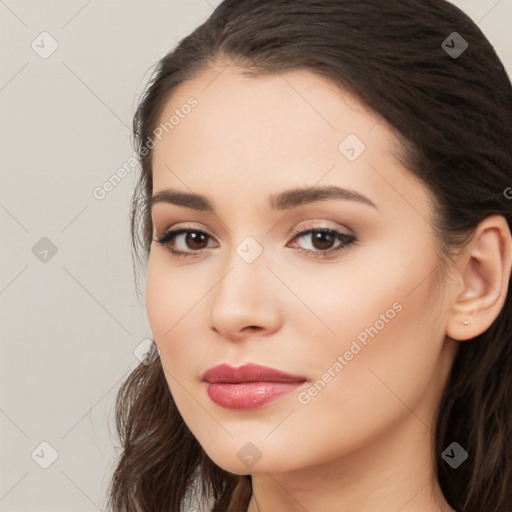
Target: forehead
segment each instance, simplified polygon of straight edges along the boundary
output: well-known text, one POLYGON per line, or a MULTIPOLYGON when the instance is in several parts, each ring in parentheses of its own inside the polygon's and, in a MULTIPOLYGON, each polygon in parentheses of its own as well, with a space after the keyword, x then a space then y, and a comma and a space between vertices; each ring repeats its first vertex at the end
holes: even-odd
POLYGON ((153 182, 155 191, 170 186, 186 186, 198 193, 213 194, 217 190, 235 190, 249 198, 262 189, 289 188, 290 184, 312 186, 322 180, 323 185, 334 184, 366 191, 376 202, 396 199, 397 190, 413 199, 414 194, 425 194, 425 187, 401 163, 397 157, 400 147, 396 134, 377 114, 366 107, 355 97, 330 81, 306 70, 295 70, 284 73, 249 77, 239 68, 228 65, 206 69, 195 78, 180 85, 167 100, 159 119, 162 129, 153 152, 153 182))
MULTIPOLYGON (((333 82, 308 70, 300 69, 275 74, 255 75, 250 71, 228 64, 224 67, 216 66, 205 69, 194 78, 181 84, 167 99, 159 119, 159 125, 165 125, 173 116, 180 125, 194 124, 193 118, 201 117, 200 125, 214 137, 216 129, 234 127, 241 128, 242 132, 231 132, 231 137, 241 138, 248 135, 264 135, 279 126, 293 137, 305 132, 311 137, 315 133, 335 135, 334 140, 348 128, 361 135, 373 129, 382 120, 380 115, 370 110, 353 95, 333 82), (189 110, 186 106, 192 96, 198 102, 192 113, 192 121, 185 122, 182 115, 179 121, 175 117, 182 109, 189 110)), ((386 132, 391 142, 397 144, 388 126, 379 132, 386 132)), ((172 129, 177 132, 184 130, 176 125, 172 129)))

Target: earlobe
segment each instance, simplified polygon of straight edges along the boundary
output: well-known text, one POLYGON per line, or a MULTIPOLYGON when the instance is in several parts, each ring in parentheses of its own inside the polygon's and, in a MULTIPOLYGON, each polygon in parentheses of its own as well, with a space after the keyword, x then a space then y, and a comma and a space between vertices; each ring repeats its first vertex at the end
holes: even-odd
POLYGON ((508 292, 512 263, 512 239, 509 227, 504 217, 496 215, 485 218, 476 228, 474 236, 457 265, 459 287, 455 291, 446 327, 446 335, 452 339, 461 341, 471 339, 485 332, 492 324, 498 316, 503 306, 508 292), (461 281, 463 290, 459 291, 461 281))

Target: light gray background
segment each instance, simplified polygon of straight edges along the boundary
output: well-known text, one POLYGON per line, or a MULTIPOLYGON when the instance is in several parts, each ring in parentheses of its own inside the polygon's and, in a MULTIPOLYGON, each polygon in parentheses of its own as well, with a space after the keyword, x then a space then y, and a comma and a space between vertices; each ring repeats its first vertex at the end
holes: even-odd
MULTIPOLYGON (((144 308, 135 294, 129 239, 129 203, 136 176, 137 168, 101 201, 93 197, 93 190, 109 179, 133 154, 130 139, 130 128, 134 107, 156 61, 209 15, 220 0, 110 1, 102 0, 34 1, 0 0, 0 49, 1 167, 0 211, 2 256, 0 280, 1 336, 0 430, 1 434, 0 511, 104 511, 107 486, 115 460, 113 410, 115 395, 126 375, 140 363, 132 352, 151 333, 144 308), (56 52, 44 59, 30 46, 34 40, 39 52, 50 49, 49 36, 39 36, 45 30, 59 43, 56 52), (56 254, 45 256, 38 244, 46 236, 57 248, 56 254), (59 455, 46 470, 37 463, 50 462, 51 451, 40 442, 48 442, 59 455)), ((512 65, 511 29, 512 0, 459 0, 454 2, 474 19, 495 46, 511 75, 512 65)))

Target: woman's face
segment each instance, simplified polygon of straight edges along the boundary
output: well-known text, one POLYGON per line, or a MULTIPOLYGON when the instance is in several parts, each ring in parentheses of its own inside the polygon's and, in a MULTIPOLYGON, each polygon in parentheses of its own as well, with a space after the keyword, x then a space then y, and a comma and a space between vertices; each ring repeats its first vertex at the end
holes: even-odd
POLYGON ((185 423, 214 462, 232 473, 245 474, 263 471, 286 471, 323 463, 352 454, 400 432, 422 440, 434 424, 435 410, 455 352, 455 343, 446 339, 447 298, 445 288, 434 286, 439 275, 428 190, 397 160, 397 141, 383 120, 363 107, 357 100, 307 70, 262 77, 247 76, 233 66, 210 69, 178 88, 166 104, 153 153, 153 196, 165 191, 204 196, 212 210, 204 208, 205 202, 155 200, 151 206, 155 238, 173 228, 190 230, 169 239, 167 245, 152 244, 147 271, 146 298, 148 317, 170 390, 185 423), (222 363, 236 368, 247 363, 263 365, 307 380, 299 384, 211 385, 201 380, 205 371, 222 363), (312 192, 329 187, 347 190, 350 194, 312 196, 312 192), (258 400, 274 389, 286 392, 258 400), (188 253, 180 257, 172 254, 171 249, 188 253), (287 194, 294 189, 304 190, 304 194, 287 194))

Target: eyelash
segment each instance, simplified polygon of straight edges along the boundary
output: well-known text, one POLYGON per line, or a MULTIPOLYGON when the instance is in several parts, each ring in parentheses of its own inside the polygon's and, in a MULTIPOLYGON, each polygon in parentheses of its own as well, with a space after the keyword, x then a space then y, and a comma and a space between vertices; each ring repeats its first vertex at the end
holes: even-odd
MULTIPOLYGON (((346 249, 357 241, 356 237, 352 235, 348 235, 332 228, 327 228, 320 227, 316 228, 311 228, 304 230, 298 230, 294 232, 292 240, 314 233, 326 233, 334 235, 337 241, 342 242, 338 247, 324 251, 313 251, 301 248, 297 249, 301 253, 305 253, 316 258, 323 257, 342 251, 346 249)), ((173 256, 180 258, 193 257, 197 253, 204 251, 202 250, 189 252, 173 249, 169 244, 179 235, 185 233, 197 233, 205 235, 210 238, 213 238, 203 231, 196 229, 184 228, 180 228, 175 230, 169 230, 160 235, 156 236, 155 242, 162 246, 166 246, 173 256)))

